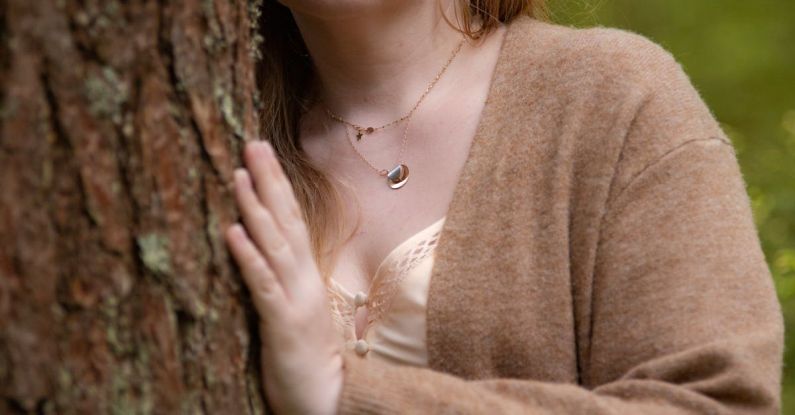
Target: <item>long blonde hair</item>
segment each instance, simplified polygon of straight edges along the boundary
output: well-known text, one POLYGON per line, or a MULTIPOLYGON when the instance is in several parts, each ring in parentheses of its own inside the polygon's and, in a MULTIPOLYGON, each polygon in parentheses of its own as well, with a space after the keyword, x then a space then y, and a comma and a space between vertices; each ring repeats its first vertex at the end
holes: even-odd
MULTIPOLYGON (((328 284, 344 228, 342 212, 343 201, 331 178, 311 165, 299 142, 299 120, 316 96, 317 88, 313 81, 313 69, 305 44, 289 9, 274 0, 266 0, 258 27, 263 40, 260 52, 262 58, 258 65, 257 74, 261 104, 260 120, 262 136, 271 142, 293 187, 308 227, 314 255, 324 281, 328 284)), ((455 16, 460 23, 459 28, 444 16, 446 21, 455 29, 474 40, 485 36, 501 23, 507 23, 521 15, 546 19, 547 13, 543 0, 460 0, 455 16), (475 22, 484 22, 476 27, 475 22)))

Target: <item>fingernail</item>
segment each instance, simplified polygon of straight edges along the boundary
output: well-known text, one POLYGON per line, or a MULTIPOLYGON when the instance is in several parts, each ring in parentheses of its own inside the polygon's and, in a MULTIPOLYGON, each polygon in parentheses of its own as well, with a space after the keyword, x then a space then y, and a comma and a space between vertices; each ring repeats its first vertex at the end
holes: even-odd
POLYGON ((273 155, 274 152, 272 146, 268 141, 264 140, 260 142, 262 143, 265 150, 268 155, 273 155))
POLYGON ((233 238, 238 238, 242 237, 243 233, 243 228, 241 224, 237 223, 234 224, 230 226, 230 232, 231 230, 233 238))
POLYGON ((245 169, 241 168, 237 168, 234 172, 234 175, 236 183, 240 186, 248 186, 248 182, 247 173, 245 169))

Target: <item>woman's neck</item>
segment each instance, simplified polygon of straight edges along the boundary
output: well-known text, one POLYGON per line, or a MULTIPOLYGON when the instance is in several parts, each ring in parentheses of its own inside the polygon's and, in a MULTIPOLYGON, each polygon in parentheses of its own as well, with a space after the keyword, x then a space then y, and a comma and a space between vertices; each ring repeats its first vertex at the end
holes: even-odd
POLYGON ((389 9, 367 10, 331 18, 324 18, 292 9, 293 15, 314 62, 321 88, 320 94, 326 105, 334 112, 361 124, 372 125, 389 122, 403 115, 412 107, 431 81, 449 58, 452 52, 464 36, 448 25, 441 13, 446 14, 452 22, 455 18, 452 1, 444 0, 440 9, 437 1, 392 1, 389 9))

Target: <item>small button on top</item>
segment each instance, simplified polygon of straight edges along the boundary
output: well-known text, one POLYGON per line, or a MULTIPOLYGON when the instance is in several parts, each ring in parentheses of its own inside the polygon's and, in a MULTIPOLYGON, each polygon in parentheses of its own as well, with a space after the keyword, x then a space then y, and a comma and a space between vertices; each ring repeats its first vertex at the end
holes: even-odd
POLYGON ((357 354, 361 356, 365 355, 369 350, 369 344, 363 339, 358 339, 355 344, 354 349, 357 354))
POLYGON ((367 300, 367 295, 363 292, 359 291, 355 296, 354 299, 354 303, 356 307, 360 307, 366 304, 367 300))

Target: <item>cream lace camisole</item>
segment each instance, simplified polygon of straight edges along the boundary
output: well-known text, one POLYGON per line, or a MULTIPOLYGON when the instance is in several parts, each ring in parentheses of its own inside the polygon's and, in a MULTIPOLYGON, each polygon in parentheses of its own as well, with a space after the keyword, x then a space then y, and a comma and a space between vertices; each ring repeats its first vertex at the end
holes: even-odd
POLYGON ((328 288, 330 294, 332 314, 344 348, 355 350, 358 355, 366 359, 380 359, 399 364, 427 367, 425 310, 428 290, 435 249, 446 215, 407 239, 392 250, 384 259, 377 269, 368 292, 352 293, 332 278, 328 288), (356 333, 356 316, 364 312, 366 307, 367 322, 360 339, 356 333))

